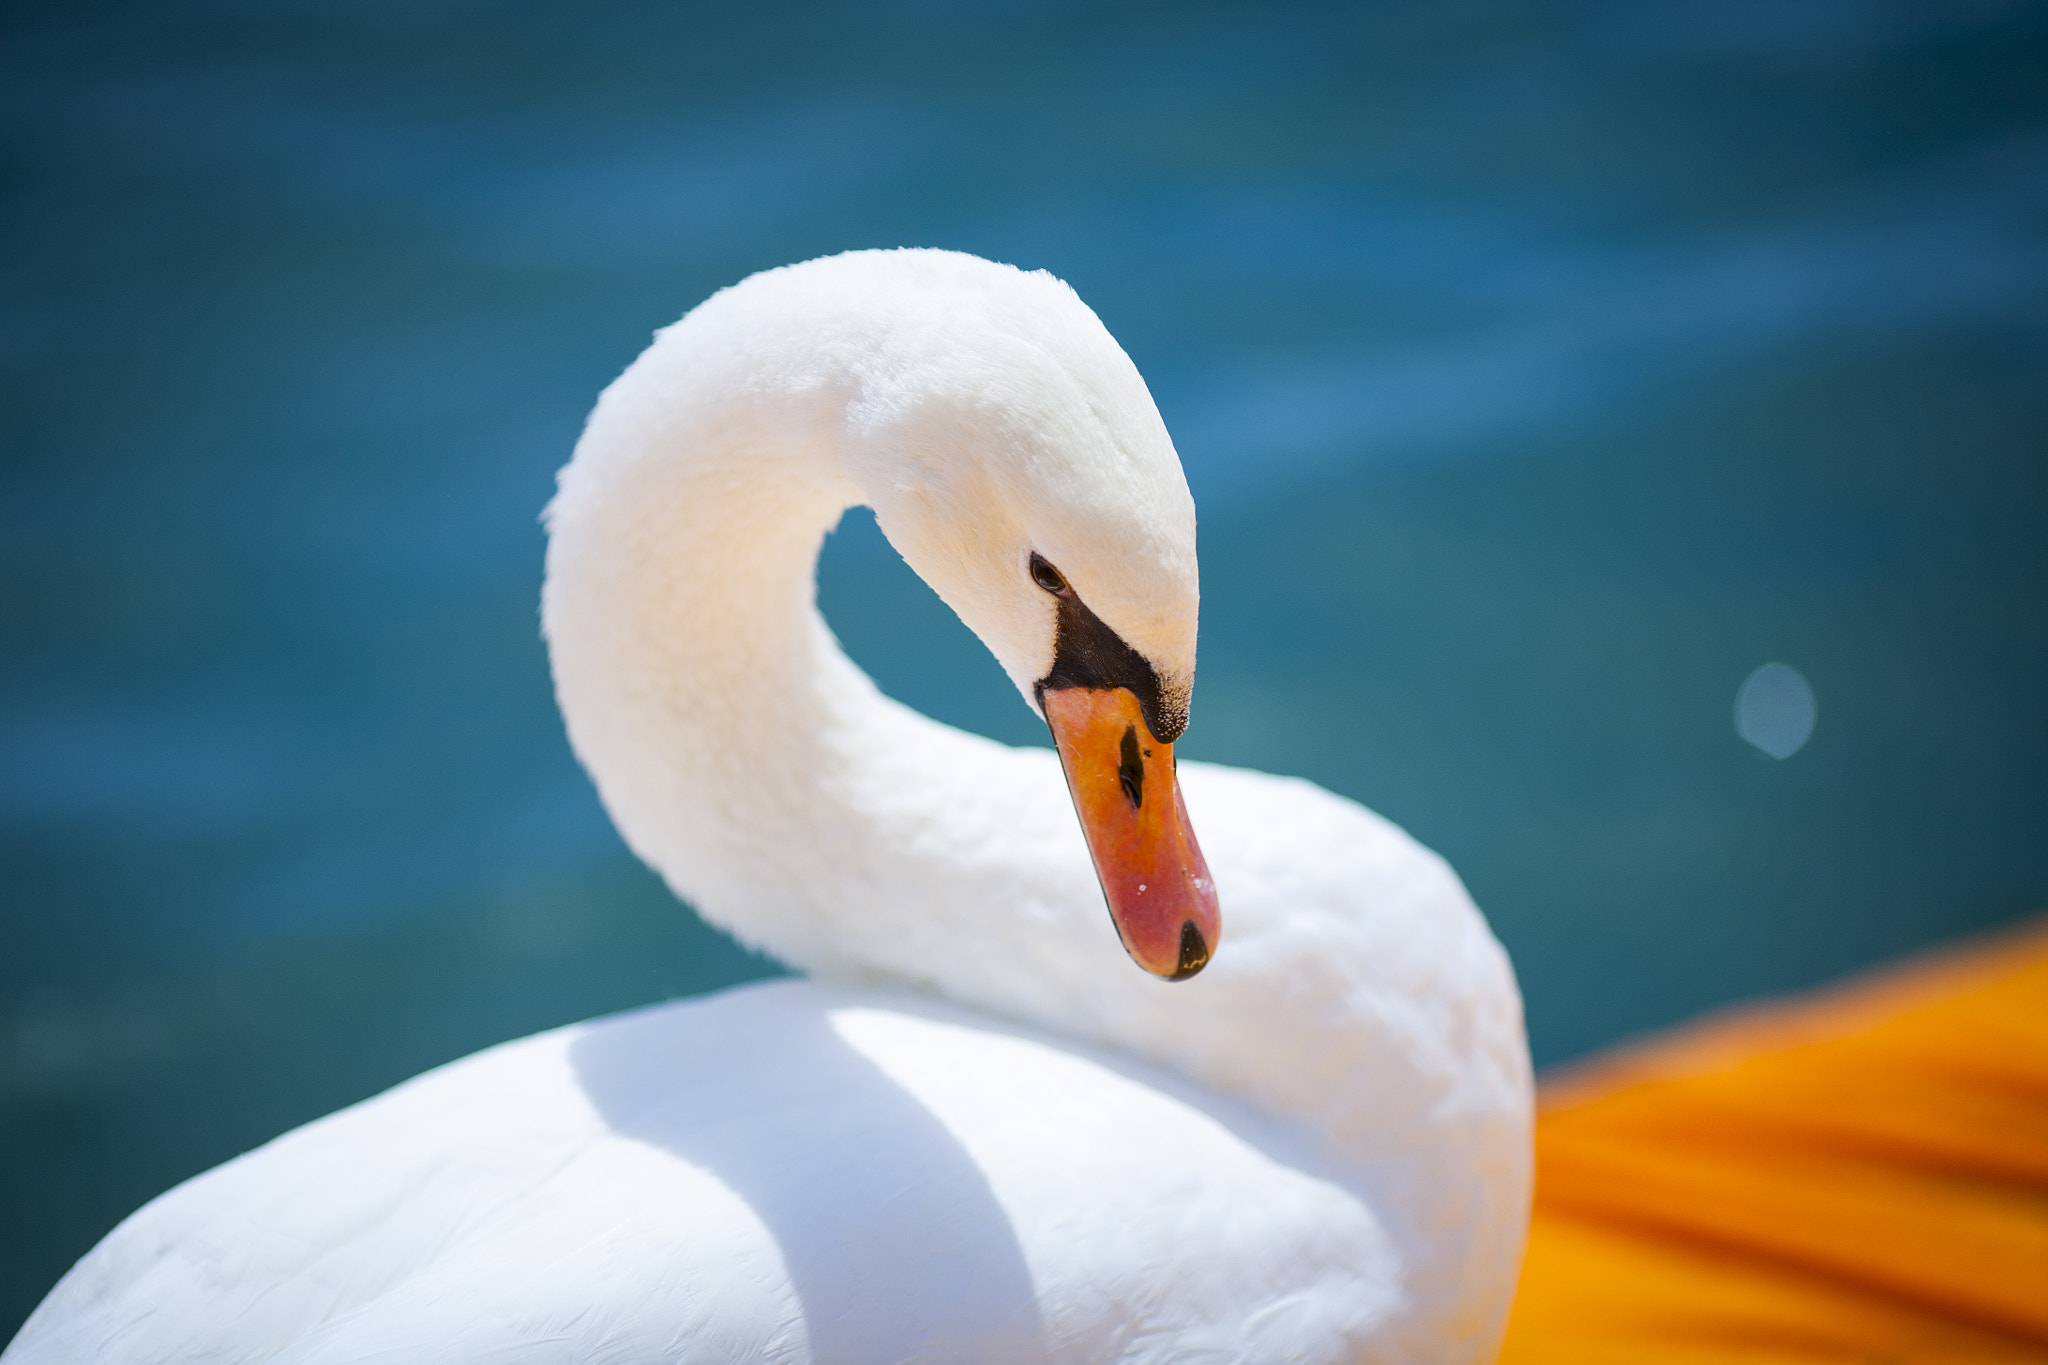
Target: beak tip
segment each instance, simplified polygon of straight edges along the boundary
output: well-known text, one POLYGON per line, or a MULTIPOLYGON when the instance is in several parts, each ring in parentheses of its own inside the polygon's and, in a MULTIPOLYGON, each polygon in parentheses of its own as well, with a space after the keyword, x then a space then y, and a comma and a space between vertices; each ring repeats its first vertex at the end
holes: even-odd
POLYGON ((1138 740, 1143 718, 1136 697, 1126 688, 1072 688, 1044 689, 1040 695, 1111 918, 1130 958, 1149 975, 1169 981, 1185 980, 1204 969, 1213 954, 1220 929, 1215 890, 1181 798, 1171 748, 1146 732, 1151 748, 1138 740))
POLYGON ((1191 920, 1186 920, 1182 925, 1177 963, 1173 971, 1163 977, 1169 981, 1182 981, 1198 973, 1208 964, 1211 954, 1210 948, 1196 924, 1191 920))

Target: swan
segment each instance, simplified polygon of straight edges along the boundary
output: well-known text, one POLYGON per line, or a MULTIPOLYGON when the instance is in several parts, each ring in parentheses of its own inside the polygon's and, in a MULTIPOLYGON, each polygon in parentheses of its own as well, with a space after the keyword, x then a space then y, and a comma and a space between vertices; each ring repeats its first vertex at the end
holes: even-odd
POLYGON ((1305 782, 1173 758, 1192 695, 1198 597, 1194 507, 1167 431, 1134 364, 1065 283, 959 253, 854 252, 753 275, 688 312, 602 394, 551 502, 543 613, 558 697, 574 747, 628 844, 709 920, 805 974, 563 1028, 492 1048, 290 1133, 162 1195, 120 1225, 55 1287, 6 1352, 7 1365, 57 1361, 987 1361, 1480 1361, 1495 1349, 1517 1273, 1531 1184, 1531 1078, 1517 988, 1505 955, 1450 868, 1385 820, 1305 782), (816 552, 845 509, 863 502, 898 551, 979 636, 1053 731, 1054 749, 1014 749, 934 723, 884 696, 843 654, 813 605, 816 552))

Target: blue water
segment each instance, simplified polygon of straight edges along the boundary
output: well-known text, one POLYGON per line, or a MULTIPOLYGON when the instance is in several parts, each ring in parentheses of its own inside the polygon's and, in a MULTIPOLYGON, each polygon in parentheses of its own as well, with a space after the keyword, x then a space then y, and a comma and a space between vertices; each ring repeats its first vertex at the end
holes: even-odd
MULTIPOLYGON (((1552 1062, 1722 1002, 1803 986, 2048 904, 2048 7, 2019 4, 1675 4, 601 6, 242 3, 159 5, 13 5, 0 35, 0 1330, 121 1215, 179 1178, 438 1061, 546 1025, 770 972, 677 907, 619 845, 561 739, 535 624, 542 505, 593 396, 660 324, 752 270, 858 245, 941 244, 1058 272, 1088 298, 1146 373, 1184 457, 1203 518, 1204 622, 1191 754, 1306 775, 1379 808, 1452 857, 1518 961, 1539 1059, 1552 1062), (1769 660, 1799 669, 1817 699, 1811 740, 1775 761, 1736 735, 1736 689, 1769 660)), ((1022 743, 1041 734, 993 664, 856 516, 827 548, 821 599, 852 653, 893 693, 939 717, 1022 743)))

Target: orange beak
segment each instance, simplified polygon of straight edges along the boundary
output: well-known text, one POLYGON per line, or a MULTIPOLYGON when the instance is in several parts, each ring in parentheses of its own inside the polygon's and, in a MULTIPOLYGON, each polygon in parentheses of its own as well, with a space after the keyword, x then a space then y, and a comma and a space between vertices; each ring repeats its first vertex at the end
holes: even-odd
POLYGON ((1128 688, 1045 688, 1040 697, 1113 921, 1130 956, 1147 972, 1173 981, 1192 976, 1208 963, 1221 930, 1214 884, 1191 827, 1179 789, 1171 745, 1154 740, 1136 697, 1128 688))

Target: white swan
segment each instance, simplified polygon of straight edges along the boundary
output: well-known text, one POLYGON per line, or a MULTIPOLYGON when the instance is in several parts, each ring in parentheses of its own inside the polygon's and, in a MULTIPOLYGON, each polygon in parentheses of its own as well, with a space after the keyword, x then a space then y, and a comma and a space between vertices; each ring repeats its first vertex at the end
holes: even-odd
POLYGON ((65 1361, 1473 1361, 1493 1350, 1515 1280, 1530 1184, 1530 1081, 1517 993, 1504 956, 1448 867, 1380 818, 1303 782, 1193 763, 1171 766, 1192 680, 1197 602, 1193 507, 1166 431, 1134 366, 1064 283, 948 252, 854 253, 753 276, 673 325, 601 398, 553 502, 544 620, 570 736, 627 841, 710 919, 808 972, 812 981, 762 984, 555 1031, 480 1053, 296 1131, 167 1193, 124 1222, 58 1285, 6 1353, 8 1365, 65 1361), (843 509, 865 500, 902 554, 985 641, 1032 703, 1045 691, 1074 786, 1071 804, 1053 752, 1012 749, 935 724, 884 698, 841 653, 812 605, 815 553, 843 509), (1188 815, 1202 831, 1228 926, 1222 943, 1188 815), (1074 820, 1078 806, 1094 839, 1116 926, 1074 820))

